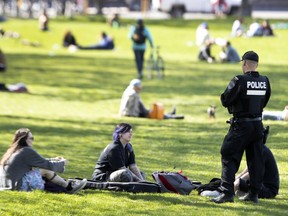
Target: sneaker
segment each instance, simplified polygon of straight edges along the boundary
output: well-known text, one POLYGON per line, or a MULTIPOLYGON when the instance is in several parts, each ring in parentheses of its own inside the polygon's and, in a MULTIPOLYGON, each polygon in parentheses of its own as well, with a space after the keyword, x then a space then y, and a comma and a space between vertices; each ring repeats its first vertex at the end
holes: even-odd
POLYGON ((171 115, 170 118, 173 119, 184 119, 184 115, 171 115))
POLYGON ((83 180, 79 180, 71 182, 72 186, 72 189, 67 192, 67 193, 71 194, 75 194, 77 193, 86 186, 87 180, 88 179, 81 179, 83 180))
POLYGON ((244 201, 250 201, 254 203, 258 203, 258 194, 250 192, 249 192, 247 193, 245 194, 247 195, 243 195, 245 196, 239 198, 239 200, 244 201))
POLYGON ((244 191, 238 190, 236 192, 235 190, 235 195, 239 197, 241 197, 245 195, 246 193, 244 191))
POLYGON ((217 197, 222 194, 216 190, 213 191, 207 190, 200 193, 202 194, 199 195, 204 196, 217 197))
POLYGON ((212 201, 219 204, 221 203, 228 202, 234 202, 234 196, 232 195, 227 194, 223 193, 221 194, 217 197, 211 199, 211 201, 212 201))

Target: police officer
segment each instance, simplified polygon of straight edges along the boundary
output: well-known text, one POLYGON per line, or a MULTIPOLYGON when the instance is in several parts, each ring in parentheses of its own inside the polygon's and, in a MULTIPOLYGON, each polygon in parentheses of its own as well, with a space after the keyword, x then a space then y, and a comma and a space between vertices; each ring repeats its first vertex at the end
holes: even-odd
POLYGON ((246 154, 247 165, 250 175, 251 190, 244 196, 239 199, 246 201, 258 202, 258 192, 262 184, 263 174, 263 135, 262 112, 269 100, 271 92, 269 80, 266 76, 261 76, 256 70, 259 59, 258 55, 253 51, 247 51, 242 57, 242 67, 243 75, 237 75, 232 79, 221 97, 222 106, 227 107, 229 113, 233 114, 233 118, 228 121, 231 125, 227 135, 225 137, 221 149, 222 172, 220 189, 222 192, 219 196, 212 199, 215 203, 234 202, 234 190, 233 183, 235 179, 235 175, 239 168, 244 151, 246 154))

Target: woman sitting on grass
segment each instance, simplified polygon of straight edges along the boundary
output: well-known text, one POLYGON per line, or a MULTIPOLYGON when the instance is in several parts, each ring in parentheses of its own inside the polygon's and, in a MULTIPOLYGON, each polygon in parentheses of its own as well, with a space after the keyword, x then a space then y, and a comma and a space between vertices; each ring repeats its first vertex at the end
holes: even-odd
POLYGON ((94 172, 92 176, 93 180, 105 181, 116 182, 133 182, 145 181, 145 179, 140 171, 137 166, 135 160, 135 155, 130 141, 132 137, 132 126, 126 123, 122 123, 116 126, 113 135, 113 142, 106 147, 101 154, 96 164, 94 172))
POLYGON ((58 157, 49 159, 45 159, 35 151, 32 147, 34 140, 34 138, 31 132, 28 128, 21 128, 15 132, 12 144, 3 156, 0 162, 0 188, 8 188, 13 190, 26 191, 31 191, 37 189, 44 190, 44 182, 41 177, 43 177, 55 184, 67 189, 67 193, 76 193, 82 189, 86 184, 87 180, 85 179, 72 186, 69 182, 66 181, 54 172, 64 172, 67 160, 62 157, 58 157))

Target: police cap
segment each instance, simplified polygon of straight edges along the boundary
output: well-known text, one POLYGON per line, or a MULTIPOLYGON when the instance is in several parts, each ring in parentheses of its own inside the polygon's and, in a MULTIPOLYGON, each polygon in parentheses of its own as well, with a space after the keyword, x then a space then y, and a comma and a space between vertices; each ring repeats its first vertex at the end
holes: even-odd
POLYGON ((249 60, 253 61, 258 62, 259 60, 258 54, 253 51, 247 51, 242 57, 241 61, 245 60, 249 60))

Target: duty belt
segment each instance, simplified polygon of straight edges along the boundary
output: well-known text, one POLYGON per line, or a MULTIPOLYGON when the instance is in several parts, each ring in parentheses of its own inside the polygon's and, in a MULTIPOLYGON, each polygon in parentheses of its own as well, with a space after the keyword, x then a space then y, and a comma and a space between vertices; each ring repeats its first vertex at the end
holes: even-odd
POLYGON ((235 121, 244 122, 256 121, 260 121, 263 119, 261 117, 251 118, 247 118, 243 117, 245 118, 234 118, 235 121))
POLYGON ((251 118, 245 117, 240 117, 236 118, 238 117, 232 117, 234 118, 229 119, 231 120, 225 121, 230 124, 238 122, 246 122, 261 121, 262 119, 262 117, 251 118))

